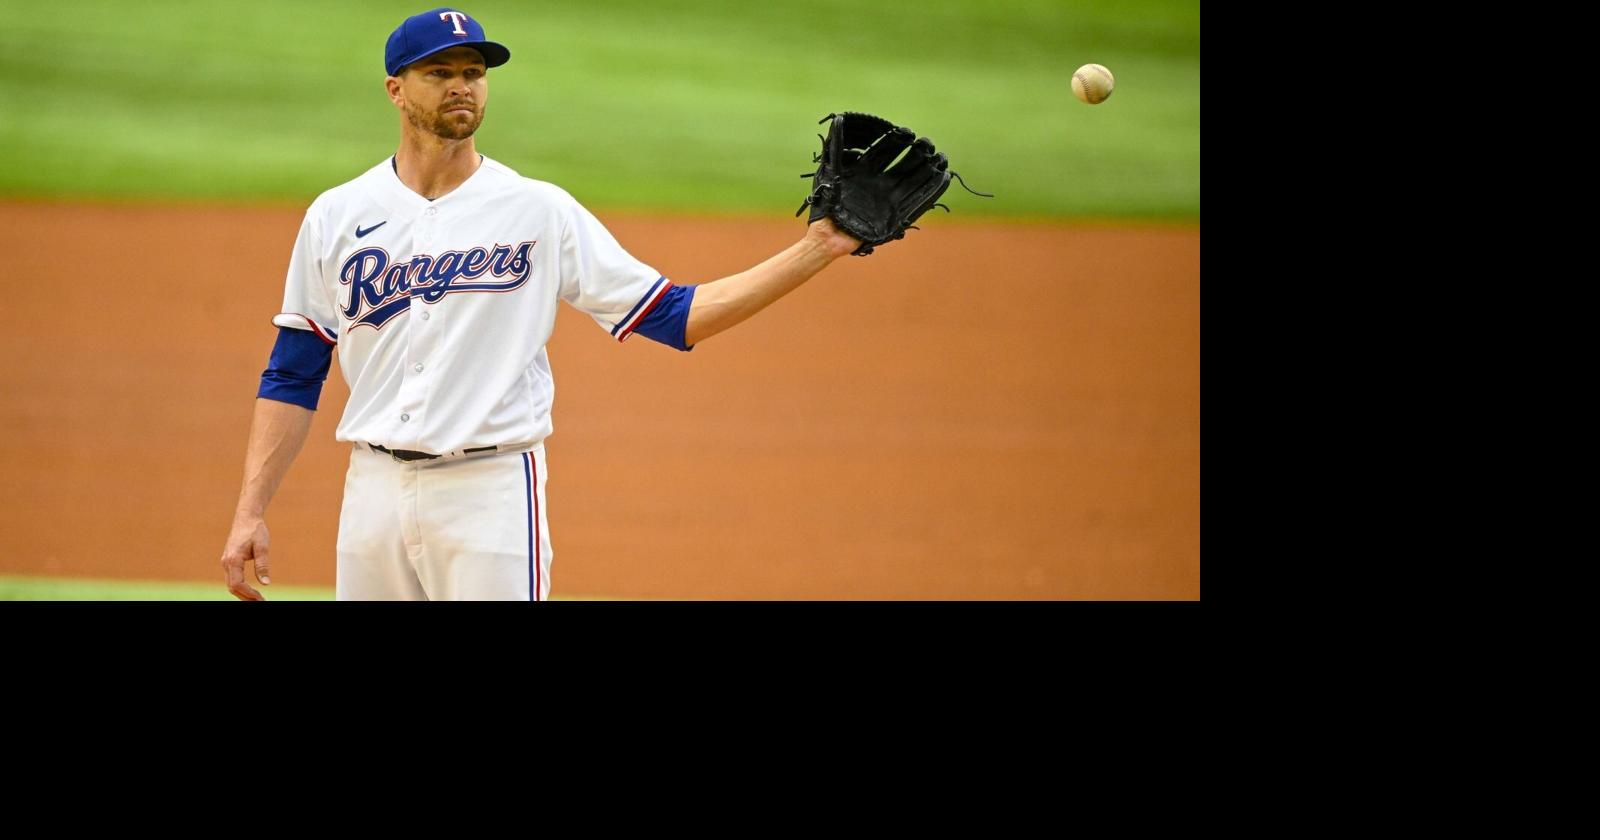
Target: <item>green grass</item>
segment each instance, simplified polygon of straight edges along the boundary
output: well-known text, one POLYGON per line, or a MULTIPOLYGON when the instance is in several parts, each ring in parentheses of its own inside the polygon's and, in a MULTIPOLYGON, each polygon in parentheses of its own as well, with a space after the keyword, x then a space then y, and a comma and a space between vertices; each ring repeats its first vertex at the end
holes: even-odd
MULTIPOLYGON (((777 213, 792 211, 805 193, 817 118, 837 109, 876 112, 930 136, 972 186, 1000 195, 992 202, 954 191, 948 201, 963 215, 1198 219, 1200 166, 1199 0, 988 0, 744 2, 725 0, 475 0, 465 8, 514 53, 509 65, 493 70, 480 150, 530 176, 558 183, 594 207, 664 211, 777 213), (1089 107, 1071 97, 1070 74, 1088 61, 1107 65, 1117 75, 1117 92, 1103 105, 1089 107)), ((46 7, 0 1, 0 196, 308 202, 316 193, 353 177, 394 151, 398 121, 382 90, 383 42, 400 19, 427 6, 389 2, 124 0, 64 0, 46 7)))
MULTIPOLYGON (((10 576, 0 576, 0 601, 236 601, 219 580, 215 583, 140 581, 10 576)), ((332 588, 287 586, 279 584, 268 587, 256 586, 271 601, 333 601, 335 592, 332 588)), ((609 599, 557 595, 550 599, 556 601, 584 601, 609 599)))
MULTIPOLYGON (((148 581, 128 581, 64 578, 22 577, 0 577, 0 601, 37 600, 64 601, 235 601, 220 580, 215 583, 148 581)), ((259 587, 269 600, 294 601, 330 601, 334 599, 334 590, 329 588, 274 585, 269 587, 259 587)))

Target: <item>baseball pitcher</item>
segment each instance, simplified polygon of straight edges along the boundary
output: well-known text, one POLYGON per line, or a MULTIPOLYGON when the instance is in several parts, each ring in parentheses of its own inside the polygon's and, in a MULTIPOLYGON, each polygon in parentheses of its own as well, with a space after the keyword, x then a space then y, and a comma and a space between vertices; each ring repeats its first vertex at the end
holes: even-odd
POLYGON ((474 138, 489 100, 488 71, 510 61, 510 49, 487 38, 480 22, 463 11, 441 7, 405 19, 387 39, 385 90, 399 117, 397 152, 354 179, 320 194, 307 209, 290 256, 275 344, 259 387, 246 452, 243 484, 221 561, 229 591, 241 600, 265 600, 249 579, 270 585, 268 504, 305 441, 335 351, 351 393, 335 437, 351 447, 336 549, 336 597, 341 600, 545 600, 550 596, 552 549, 545 502, 545 439, 550 433, 554 385, 546 351, 559 302, 577 308, 619 343, 636 334, 683 351, 749 318, 838 259, 897 238, 936 201, 951 179, 944 156, 907 130, 863 114, 834 115, 804 207, 813 210, 798 242, 746 271, 699 285, 677 285, 629 254, 585 207, 557 185, 525 177, 477 151, 474 138))

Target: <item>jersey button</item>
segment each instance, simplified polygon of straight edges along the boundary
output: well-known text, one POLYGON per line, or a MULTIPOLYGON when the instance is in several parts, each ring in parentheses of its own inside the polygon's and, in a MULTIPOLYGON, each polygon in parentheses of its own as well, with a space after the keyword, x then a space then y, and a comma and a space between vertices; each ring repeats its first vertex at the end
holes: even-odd
POLYGON ((430 317, 430 313, 424 311, 420 317, 424 320, 428 320, 430 317))
POLYGON ((425 365, 419 363, 414 366, 414 371, 419 373, 423 371, 425 365))
POLYGON ((409 413, 403 413, 400 417, 402 422, 407 422, 409 419, 409 413))
POLYGON ((430 207, 425 210, 425 215, 430 216, 436 215, 437 211, 435 207, 430 207))

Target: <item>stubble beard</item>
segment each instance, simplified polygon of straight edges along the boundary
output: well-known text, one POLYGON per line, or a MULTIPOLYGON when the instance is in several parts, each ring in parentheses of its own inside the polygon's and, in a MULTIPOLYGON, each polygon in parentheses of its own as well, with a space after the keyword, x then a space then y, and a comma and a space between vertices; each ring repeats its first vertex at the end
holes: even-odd
POLYGON ((429 133, 446 140, 463 140, 473 136, 483 120, 484 111, 481 107, 473 106, 473 113, 470 118, 448 113, 448 108, 457 107, 460 103, 448 103, 435 112, 424 112, 408 103, 405 111, 408 121, 418 130, 429 133))

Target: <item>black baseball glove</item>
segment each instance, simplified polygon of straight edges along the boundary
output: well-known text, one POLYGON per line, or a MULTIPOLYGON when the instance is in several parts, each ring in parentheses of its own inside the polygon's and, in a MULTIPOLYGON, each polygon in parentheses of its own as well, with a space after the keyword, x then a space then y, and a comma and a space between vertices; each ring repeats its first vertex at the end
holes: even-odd
POLYGON ((937 202, 956 173, 949 171, 947 156, 937 152, 929 139, 874 115, 852 112, 829 115, 819 122, 832 121, 820 154, 813 157, 819 168, 801 177, 813 178, 812 190, 795 215, 811 207, 808 224, 829 216, 840 229, 863 243, 853 254, 864 256, 888 241, 901 239, 916 220, 933 207, 949 208, 937 202))

